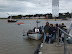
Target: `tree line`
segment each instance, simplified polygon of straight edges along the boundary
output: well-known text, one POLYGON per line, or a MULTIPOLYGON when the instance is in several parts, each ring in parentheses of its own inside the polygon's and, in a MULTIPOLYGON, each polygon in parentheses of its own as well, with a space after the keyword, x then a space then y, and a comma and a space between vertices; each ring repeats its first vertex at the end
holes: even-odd
MULTIPOLYGON (((46 17, 44 18, 45 20, 47 16, 49 20, 50 19, 53 19, 54 17, 53 18, 51 13, 46 13, 48 14, 41 14, 29 15, 22 15, 12 16, 12 18, 15 19, 22 19, 22 16, 24 18, 25 17, 29 17, 30 20, 31 18, 32 17, 39 17, 40 20, 40 17, 46 17)), ((61 19, 72 18, 72 13, 66 12, 68 13, 59 13, 59 17, 55 17, 58 19, 61 19)), ((8 16, 8 20, 9 19, 11 16, 8 16)))

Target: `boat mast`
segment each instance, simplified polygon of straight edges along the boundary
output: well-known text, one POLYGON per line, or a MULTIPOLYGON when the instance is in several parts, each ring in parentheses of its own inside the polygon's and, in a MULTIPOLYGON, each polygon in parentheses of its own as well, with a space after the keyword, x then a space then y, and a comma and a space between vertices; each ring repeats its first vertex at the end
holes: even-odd
MULTIPOLYGON (((12 19, 12 15, 10 17, 10 19, 12 19)), ((10 15, 9 13, 6 14, 10 15)))
POLYGON ((12 19, 12 15, 11 14, 10 19, 12 19))
POLYGON ((38 27, 38 23, 39 23, 41 22, 37 20, 36 22, 37 24, 37 29, 38 27))

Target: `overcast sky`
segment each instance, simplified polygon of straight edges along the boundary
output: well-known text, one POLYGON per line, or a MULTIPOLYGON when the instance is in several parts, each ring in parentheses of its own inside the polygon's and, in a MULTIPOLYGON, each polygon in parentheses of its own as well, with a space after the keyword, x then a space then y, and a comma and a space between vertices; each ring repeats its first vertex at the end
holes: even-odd
MULTIPOLYGON (((24 15, 29 14, 37 14, 35 13, 39 14, 52 13, 52 0, 0 0, 0 17, 5 17, 10 16, 6 13, 9 13, 11 15, 15 15, 20 14, 24 15)), ((72 0, 59 0, 59 12, 71 12, 72 8, 72 0)))

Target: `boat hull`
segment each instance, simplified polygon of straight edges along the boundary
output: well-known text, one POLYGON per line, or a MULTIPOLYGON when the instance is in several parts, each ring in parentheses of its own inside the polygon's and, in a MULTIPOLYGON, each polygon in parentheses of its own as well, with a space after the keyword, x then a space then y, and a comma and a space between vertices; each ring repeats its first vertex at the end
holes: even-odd
POLYGON ((41 39, 42 35, 43 34, 36 33, 34 34, 28 34, 28 37, 32 39, 38 40, 41 39))
POLYGON ((8 22, 18 22, 16 20, 14 21, 8 20, 8 22))

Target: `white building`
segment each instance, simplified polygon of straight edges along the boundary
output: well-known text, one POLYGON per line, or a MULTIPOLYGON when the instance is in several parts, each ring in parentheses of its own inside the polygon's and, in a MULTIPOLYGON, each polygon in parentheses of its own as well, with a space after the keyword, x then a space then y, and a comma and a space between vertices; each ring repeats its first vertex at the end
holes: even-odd
POLYGON ((30 19, 28 18, 33 19, 40 19, 38 18, 43 19, 46 17, 44 16, 42 16, 38 17, 40 16, 33 17, 35 16, 30 17, 26 16, 21 18, 22 19, 30 19))
POLYGON ((24 17, 25 19, 29 19, 29 17, 24 17))

